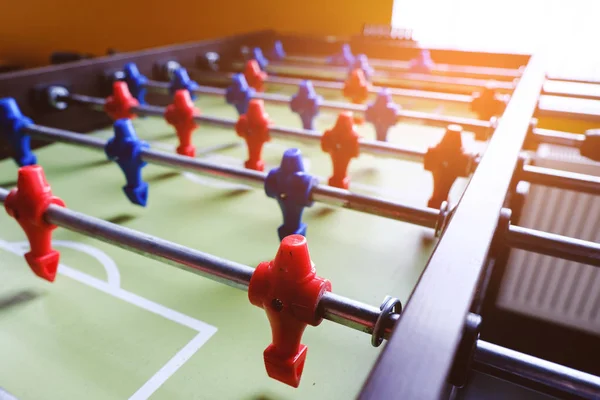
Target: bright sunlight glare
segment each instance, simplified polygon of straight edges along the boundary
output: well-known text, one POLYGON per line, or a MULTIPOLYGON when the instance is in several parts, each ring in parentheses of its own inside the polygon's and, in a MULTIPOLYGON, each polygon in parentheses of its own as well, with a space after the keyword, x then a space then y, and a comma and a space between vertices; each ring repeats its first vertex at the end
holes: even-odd
POLYGON ((449 47, 456 46, 493 51, 527 52, 548 51, 555 53, 559 50, 592 49, 597 53, 595 40, 600 39, 600 0, 504 0, 500 1, 478 0, 395 0, 393 9, 392 26, 412 28, 416 39, 424 46, 449 47))

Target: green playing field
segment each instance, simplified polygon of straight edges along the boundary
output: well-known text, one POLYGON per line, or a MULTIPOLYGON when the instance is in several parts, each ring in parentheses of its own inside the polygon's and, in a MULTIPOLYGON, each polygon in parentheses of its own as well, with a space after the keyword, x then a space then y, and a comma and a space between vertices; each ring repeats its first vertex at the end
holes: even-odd
MULTIPOLYGON (((378 354, 367 335, 327 321, 306 330, 303 341, 309 349, 301 385, 297 390, 267 378, 261 353, 270 342, 270 328, 263 310, 250 305, 245 293, 60 228, 55 231, 55 247, 61 251, 61 265, 55 284, 34 277, 21 255, 28 250, 25 237, 15 221, 0 212, 0 386, 20 399, 110 399, 121 398, 192 399, 347 399, 355 396, 378 354)), ((253 266, 273 258, 278 248, 277 227, 282 223, 278 204, 262 191, 148 164, 143 174, 150 187, 148 206, 143 208, 130 204, 121 190, 125 180, 118 167, 99 152, 55 143, 37 151, 38 159, 56 195, 62 198, 69 208, 215 255, 253 266)), ((309 247, 319 275, 331 280, 334 292, 376 306, 387 295, 393 295, 405 302, 419 277, 435 243, 431 230, 366 214, 316 204, 305 212, 309 247)), ((365 155, 351 162, 351 190, 419 206, 425 206, 433 188, 431 177, 420 164, 365 155)), ((194 135, 199 155, 220 163, 243 166, 246 145, 232 130, 202 124, 194 135)), ((284 149, 300 146, 309 172, 324 179, 331 173, 331 160, 318 146, 275 139, 265 147, 264 158, 268 169, 279 164, 284 149)), ((176 142, 172 128, 158 117, 136 118, 137 135, 158 149, 173 152, 176 142)), ((444 130, 400 122, 391 133, 392 142, 423 149, 437 142, 444 130)), ((220 98, 206 97, 196 101, 205 115, 236 118, 235 111, 220 98)), ((265 105, 276 125, 299 127, 299 118, 282 105, 265 105)), ((0 162, 0 186, 9 188, 15 185, 17 168, 11 159, 0 162)), ((337 115, 323 111, 316 124, 320 130, 333 126, 337 115)), ((467 180, 459 180, 451 196, 456 202, 467 180)), ((367 124, 359 128, 366 138, 374 138, 373 128, 367 124)), ((107 139, 113 133, 108 128, 93 134, 107 139)), ((440 112, 466 116, 465 110, 436 110, 440 112)), ((271 88, 276 93, 290 93, 294 89, 271 88)), ((408 104, 422 110, 436 108, 408 104)))

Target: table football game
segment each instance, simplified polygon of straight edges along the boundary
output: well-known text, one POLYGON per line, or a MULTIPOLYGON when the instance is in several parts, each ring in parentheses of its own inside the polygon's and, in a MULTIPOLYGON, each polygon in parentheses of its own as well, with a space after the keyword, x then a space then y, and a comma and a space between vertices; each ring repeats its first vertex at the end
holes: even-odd
POLYGON ((41 398, 406 399, 481 398, 478 390, 500 393, 499 385, 511 385, 502 398, 600 398, 600 276, 600 201, 600 84, 550 68, 543 55, 493 53, 441 48, 422 48, 405 32, 366 27, 364 34, 349 38, 294 36, 267 31, 0 74, 0 202, 6 207, 0 218, 0 398, 41 398))

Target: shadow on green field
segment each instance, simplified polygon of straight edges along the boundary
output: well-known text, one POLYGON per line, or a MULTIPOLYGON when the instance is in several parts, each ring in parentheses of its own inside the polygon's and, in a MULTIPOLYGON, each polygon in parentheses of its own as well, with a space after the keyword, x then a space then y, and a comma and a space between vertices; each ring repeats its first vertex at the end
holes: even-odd
POLYGON ((135 219, 137 217, 136 216, 129 214, 120 214, 106 219, 106 220, 111 223, 121 225, 131 221, 135 219))
POLYGON ((4 188, 6 189, 15 187, 17 185, 17 181, 15 180, 9 180, 11 181, 0 182, 0 187, 4 188))
MULTIPOLYGON (((83 169, 88 169, 95 168, 101 166, 107 165, 112 163, 113 162, 107 159, 100 159, 98 160, 92 160, 88 162, 83 163, 79 165, 80 170, 83 169)), ((79 172, 78 171, 74 171, 77 172, 79 172)))
POLYGON ((0 297, 0 311, 3 311, 33 300, 39 297, 41 293, 31 290, 27 289, 6 296, 0 297))
POLYGON ((146 179, 147 183, 158 182, 168 180, 172 178, 174 178, 180 175, 181 174, 177 171, 171 171, 159 174, 158 174, 146 179))

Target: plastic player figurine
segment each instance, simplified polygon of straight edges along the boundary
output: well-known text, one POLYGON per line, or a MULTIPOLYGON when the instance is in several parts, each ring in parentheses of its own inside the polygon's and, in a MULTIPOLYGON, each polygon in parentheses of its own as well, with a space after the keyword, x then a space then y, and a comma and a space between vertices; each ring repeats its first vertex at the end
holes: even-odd
POLYGON ((334 127, 324 133, 321 139, 321 144, 322 150, 330 154, 333 166, 333 173, 328 182, 330 186, 336 187, 344 189, 348 189, 350 180, 348 173, 348 165, 352 158, 358 157, 360 151, 359 142, 359 134, 355 131, 353 116, 351 112, 341 112, 334 127))
POLYGON ((247 113, 240 116, 236 125, 236 131, 239 136, 245 139, 248 147, 249 158, 245 163, 246 168, 260 171, 264 171, 264 162, 262 159, 262 150, 265 142, 270 141, 269 128, 270 122, 269 117, 264 108, 264 101, 255 99, 250 101, 247 113))

